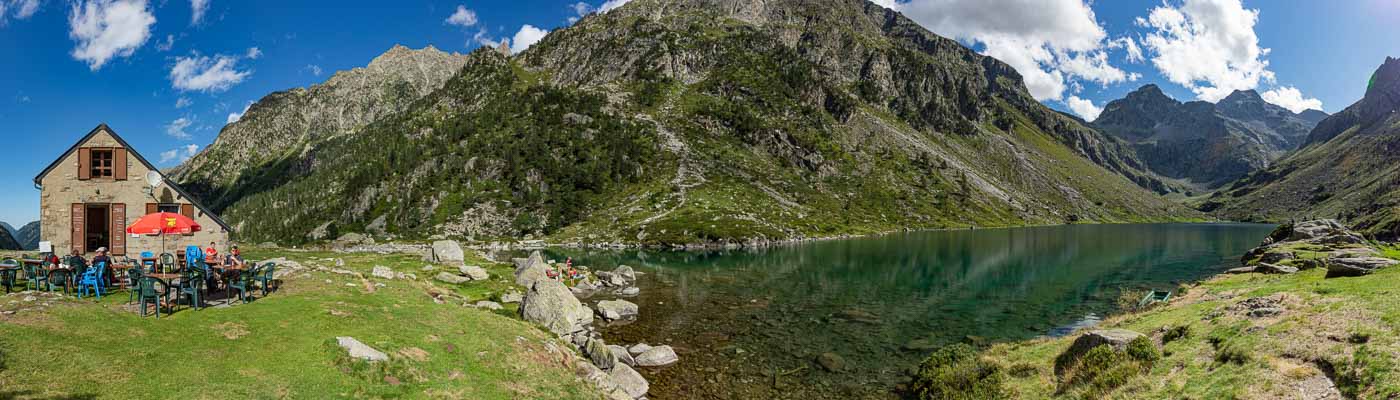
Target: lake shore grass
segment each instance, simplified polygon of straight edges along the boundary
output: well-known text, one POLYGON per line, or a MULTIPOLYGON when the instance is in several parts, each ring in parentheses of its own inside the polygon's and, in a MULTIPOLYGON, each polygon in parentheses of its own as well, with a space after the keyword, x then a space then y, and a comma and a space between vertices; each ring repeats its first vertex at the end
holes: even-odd
MULTIPOLYGON (((491 279, 454 286, 432 281, 435 271, 423 271, 426 263, 411 255, 349 254, 248 248, 249 259, 285 257, 309 268, 287 274, 278 290, 247 304, 194 311, 181 306, 174 314, 141 318, 123 290, 114 292, 101 299, 19 293, 0 297, 0 314, 0 398, 317 398, 450 398, 509 399, 528 398, 595 399, 602 397, 592 386, 574 377, 572 366, 573 349, 532 325, 510 316, 515 306, 493 312, 462 304, 495 297, 512 287, 509 265, 491 263, 469 254, 468 265, 482 265, 492 274, 491 279), (336 343, 337 336, 350 336, 389 355, 388 362, 370 363, 349 358, 336 343), (415 279, 380 279, 369 276, 376 265, 418 275, 415 279)), ((456 266, 435 266, 440 271, 456 266)))
MULTIPOLYGON (((1318 268, 1287 275, 1244 274, 1216 276, 1191 288, 1169 303, 1112 317, 1094 329, 1121 328, 1143 333, 1161 350, 1163 356, 1140 373, 1119 375, 1108 392, 1091 385, 1076 385, 1055 373, 1055 359, 1068 350, 1078 335, 993 345, 981 352, 981 359, 1005 371, 1005 385, 1012 398, 1029 399, 1086 398, 1263 399, 1270 398, 1326 398, 1328 394, 1359 399, 1391 399, 1400 396, 1400 302, 1400 268, 1388 268, 1363 277, 1326 278, 1326 269, 1318 268), (1281 308, 1277 315, 1259 308, 1281 308)), ((1382 248, 1385 257, 1400 259, 1400 248, 1382 248)))

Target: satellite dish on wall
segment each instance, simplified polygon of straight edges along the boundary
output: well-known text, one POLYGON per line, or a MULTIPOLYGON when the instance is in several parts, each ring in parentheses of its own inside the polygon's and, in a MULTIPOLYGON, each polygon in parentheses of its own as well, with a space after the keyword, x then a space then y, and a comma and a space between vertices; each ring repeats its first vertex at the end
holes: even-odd
POLYGON ((146 181, 150 187, 154 188, 160 185, 163 181, 163 177, 159 172, 155 171, 149 171, 146 175, 146 181))

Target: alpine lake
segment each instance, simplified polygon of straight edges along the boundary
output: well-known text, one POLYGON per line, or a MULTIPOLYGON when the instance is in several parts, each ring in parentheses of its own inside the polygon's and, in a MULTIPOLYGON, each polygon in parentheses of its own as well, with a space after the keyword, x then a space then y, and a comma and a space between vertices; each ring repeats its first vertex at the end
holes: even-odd
MULTIPOLYGON (((637 269, 640 295, 626 299, 639 305, 641 313, 636 321, 595 322, 607 343, 628 346, 637 343, 673 346, 681 361, 662 368, 637 368, 651 383, 651 399, 762 399, 893 398, 921 360, 941 346, 958 342, 978 344, 1066 334, 1130 306, 1145 290, 1173 290, 1239 265, 1239 257, 1262 240, 1274 226, 1257 224, 1119 224, 913 232, 852 239, 816 241, 753 250, 685 251, 550 249, 545 255, 560 261, 572 256, 575 264, 605 271, 624 264, 637 269)), ((591 306, 608 297, 594 297, 583 300, 591 306)))

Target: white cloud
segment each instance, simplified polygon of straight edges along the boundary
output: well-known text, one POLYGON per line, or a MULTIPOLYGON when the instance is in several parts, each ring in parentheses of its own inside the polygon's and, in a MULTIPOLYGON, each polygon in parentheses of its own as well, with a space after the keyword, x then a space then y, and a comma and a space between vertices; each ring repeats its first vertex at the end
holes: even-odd
POLYGON ((598 7, 598 12, 602 13, 606 13, 612 10, 622 6, 630 2, 632 0, 608 0, 598 7))
POLYGON ((1200 100, 1218 101, 1236 90, 1254 89, 1262 82, 1273 82, 1274 74, 1267 69, 1269 49, 1260 47, 1254 27, 1258 19, 1258 11, 1244 8, 1239 0, 1186 0, 1178 6, 1169 3, 1153 8, 1146 19, 1138 18, 1137 24, 1154 30, 1144 38, 1145 45, 1153 54, 1152 63, 1168 80, 1192 90, 1200 100))
POLYGON ((236 69, 237 58, 220 55, 212 57, 195 55, 191 57, 178 57, 176 62, 169 75, 175 89, 184 91, 222 92, 241 82, 250 75, 251 71, 240 71, 236 69))
POLYGON ((308 64, 302 69, 309 72, 314 76, 320 76, 323 72, 321 66, 308 64))
POLYGON ((517 54, 524 51, 545 37, 550 32, 527 24, 522 26, 511 41, 510 49, 512 54, 517 54))
POLYGON ((1071 95, 1066 99, 1065 103, 1072 112, 1088 121, 1094 121, 1102 111, 1102 108, 1094 105, 1090 100, 1084 99, 1071 95))
POLYGON ((592 7, 588 3, 580 1, 570 6, 571 9, 575 12, 577 16, 581 17, 586 15, 592 11, 592 7))
POLYGON ((190 144, 177 148, 160 153, 160 164, 166 164, 172 161, 178 160, 180 164, 183 163, 191 158, 198 153, 199 146, 195 144, 190 144))
POLYGON ((174 35, 168 35, 164 41, 158 41, 156 46, 157 50, 163 52, 171 50, 173 46, 175 39, 174 35))
POLYGON ((69 36, 77 43, 71 54, 75 59, 87 63, 92 71, 96 71, 113 58, 130 56, 150 38, 150 28, 157 21, 148 8, 146 0, 84 0, 73 3, 69 17, 69 36))
POLYGON ((1128 62, 1135 63, 1139 63, 1145 60, 1141 49, 1133 38, 1125 36, 1111 41, 1108 43, 1107 47, 1111 49, 1122 49, 1126 52, 1125 57, 1128 62))
POLYGON ((197 25, 200 23, 208 9, 211 0, 191 0, 192 15, 191 18, 191 25, 197 25))
POLYGON ((479 22, 476 13, 462 5, 458 5, 455 11, 445 22, 450 25, 465 27, 470 27, 475 25, 479 22))
MULTIPOLYGON (((15 7, 14 17, 22 20, 32 16, 39 10, 40 0, 12 0, 11 6, 15 7)), ((1 16, 0 19, 4 19, 1 16)))
POLYGON ((1133 80, 1135 75, 1127 73, 1109 63, 1106 51, 1112 44, 1089 4, 1082 0, 911 0, 900 2, 893 0, 880 0, 875 3, 899 11, 933 32, 982 45, 984 54, 1005 61, 1021 74, 1031 95, 1039 100, 1059 100, 1067 88, 1079 85, 1073 80, 1082 80, 1105 85, 1133 80))
POLYGON ((257 47, 250 47, 246 52, 245 57, 252 60, 255 60, 259 58, 263 55, 262 51, 257 47))
POLYGON ((1322 110, 1323 105, 1321 100, 1314 98, 1305 98, 1300 90, 1294 87, 1281 87, 1261 93, 1261 97, 1268 102, 1285 108, 1296 114, 1309 109, 1322 110))
POLYGON ((192 138, 192 135, 185 130, 193 124, 193 121, 188 118, 182 117, 168 123, 165 128, 167 135, 180 140, 188 140, 192 138))
POLYGON ((187 107, 193 104, 193 101, 185 97, 179 97, 175 105, 175 108, 179 109, 187 107))
POLYGON ((247 112, 253 103, 250 101, 241 111, 234 113, 230 113, 227 118, 226 123, 231 124, 239 121, 247 112))

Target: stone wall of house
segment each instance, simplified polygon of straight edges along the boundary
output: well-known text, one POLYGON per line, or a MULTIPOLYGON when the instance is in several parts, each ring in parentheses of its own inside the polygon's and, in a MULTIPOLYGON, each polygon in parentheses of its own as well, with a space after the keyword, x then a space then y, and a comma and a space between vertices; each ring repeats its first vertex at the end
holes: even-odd
MULTIPOLYGON (((72 203, 103 204, 126 204, 128 225, 146 213, 147 203, 193 204, 167 185, 158 186, 153 196, 146 193, 145 175, 151 170, 135 156, 135 150, 127 148, 128 180, 98 179, 78 180, 79 152, 75 151, 64 158, 42 181, 40 207, 41 241, 51 241, 56 252, 67 254, 71 251, 72 227, 72 203)), ((230 244, 229 233, 204 211, 195 206, 195 220, 204 230, 192 235, 174 235, 165 237, 165 248, 170 254, 191 244, 206 247, 213 241, 221 253, 225 253, 230 244)), ((161 253, 162 238, 157 236, 132 237, 124 232, 112 232, 126 236, 127 256, 135 257, 144 251, 161 253)), ((106 131, 101 131, 79 147, 121 147, 120 143, 106 131)))

